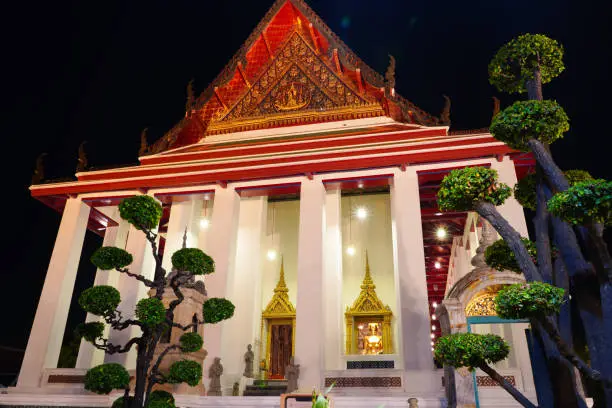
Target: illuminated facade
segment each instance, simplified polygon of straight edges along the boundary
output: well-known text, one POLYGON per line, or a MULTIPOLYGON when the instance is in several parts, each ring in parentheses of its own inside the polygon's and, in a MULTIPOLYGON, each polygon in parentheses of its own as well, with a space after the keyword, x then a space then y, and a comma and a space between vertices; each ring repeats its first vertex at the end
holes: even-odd
MULTIPOLYGON (((428 114, 395 92, 393 63, 384 77, 365 65, 302 0, 278 0, 224 70, 199 97, 189 99, 185 117, 153 146, 143 145, 138 166, 79 172, 76 181, 33 185, 30 194, 63 214, 16 390, 58 390, 48 379, 76 374, 104 361, 115 361, 134 368, 134 354, 106 356, 83 343, 75 371, 55 370, 86 228, 104 236, 104 245, 120 246, 135 255, 130 271, 151 276, 153 262, 144 235, 119 218, 117 206, 122 198, 145 193, 159 200, 165 209, 159 231, 164 266, 170 266, 170 255, 181 246, 185 229, 188 246, 201 248, 215 259, 217 272, 204 281, 209 294, 230 299, 236 306, 236 316, 221 325, 204 327, 205 373, 214 357, 222 357, 224 394, 231 395, 232 384, 241 379, 243 352, 250 343, 265 377, 281 379, 291 355, 300 366, 300 387, 308 391, 334 383, 339 396, 364 395, 372 398, 413 396, 435 407, 444 395, 443 372, 433 364, 432 345, 444 330, 435 314, 456 283, 469 274, 483 226, 473 213, 440 213, 435 202, 439 182, 450 169, 481 164, 498 170, 501 181, 511 185, 534 164, 530 156, 512 150, 485 131, 450 133, 448 109, 439 118, 428 114)), ((98 270, 95 283, 117 286, 123 295, 122 308, 129 312, 146 293, 137 282, 98 270)), ((510 370, 523 390, 534 391, 525 347, 510 370)), ((498 209, 520 233, 527 234, 522 207, 512 198, 498 209)), ((449 318, 465 321, 465 309, 486 310, 486 284, 476 300, 458 299, 463 315, 449 318)), ((110 332, 110 340, 121 341, 132 334, 110 332)), ((63 384, 64 389, 78 390, 79 384, 63 384)))

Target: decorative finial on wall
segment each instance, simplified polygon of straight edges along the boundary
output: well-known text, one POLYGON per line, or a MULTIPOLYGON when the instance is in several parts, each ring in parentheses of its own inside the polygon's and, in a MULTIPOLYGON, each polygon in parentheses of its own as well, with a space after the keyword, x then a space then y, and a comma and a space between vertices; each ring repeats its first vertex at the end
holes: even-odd
POLYGON ((147 140, 147 136, 148 128, 144 128, 141 133, 140 138, 140 143, 139 156, 143 156, 148 154, 149 152, 149 146, 147 140))
POLYGON ((446 95, 442 95, 445 100, 445 104, 440 116, 440 123, 444 125, 450 125, 451 123, 450 114, 451 106, 451 102, 450 98, 446 95))
POLYGON ((76 171, 77 173, 80 172, 86 171, 88 167, 88 161, 84 147, 84 146, 87 142, 88 141, 83 141, 80 145, 78 151, 78 161, 76 171))
POLYGON ((394 96, 395 92, 396 79, 395 78, 396 62, 395 58, 391 55, 389 55, 389 64, 385 74, 385 86, 387 90, 388 95, 394 96))
POLYGON ((43 160, 47 153, 42 153, 37 157, 36 161, 36 165, 32 179, 31 183, 32 185, 37 184, 39 184, 45 179, 44 162, 43 160))

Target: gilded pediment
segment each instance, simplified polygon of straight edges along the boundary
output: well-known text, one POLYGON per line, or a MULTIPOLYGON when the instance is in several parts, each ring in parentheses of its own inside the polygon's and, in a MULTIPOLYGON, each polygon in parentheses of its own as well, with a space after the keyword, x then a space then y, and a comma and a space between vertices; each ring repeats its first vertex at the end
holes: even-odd
POLYGON ((392 314, 390 308, 383 303, 376 293, 376 287, 371 276, 369 261, 366 253, 366 267, 364 279, 361 286, 361 290, 359 295, 353 303, 351 307, 347 307, 345 314, 348 318, 350 316, 371 315, 378 315, 383 316, 392 314))
POLYGON ((295 31, 258 79, 248 88, 246 92, 232 107, 218 113, 209 124, 208 130, 213 132, 237 127, 241 129, 248 128, 256 128, 260 125, 268 125, 292 123, 299 123, 300 119, 308 121, 317 116, 327 116, 331 113, 354 113, 367 116, 384 114, 381 104, 375 100, 369 100, 362 96, 326 64, 301 34, 295 31))
POLYGON ((296 312, 295 308, 292 304, 288 295, 288 288, 285 281, 284 268, 284 264, 281 260, 281 266, 279 280, 274 290, 274 295, 262 313, 262 318, 271 318, 294 317, 296 312))

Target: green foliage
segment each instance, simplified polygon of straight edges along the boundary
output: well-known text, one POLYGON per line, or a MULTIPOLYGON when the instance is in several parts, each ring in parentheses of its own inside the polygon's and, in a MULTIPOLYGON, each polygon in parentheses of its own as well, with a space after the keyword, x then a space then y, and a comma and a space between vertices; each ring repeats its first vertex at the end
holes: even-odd
POLYGON ((535 79, 534 72, 539 67, 542 84, 546 84, 561 73, 564 69, 563 58, 563 48, 558 42, 540 34, 526 34, 518 37, 501 47, 488 66, 489 76, 489 82, 499 90, 510 93, 523 93, 527 90, 526 85, 527 81, 535 79))
POLYGON ((504 359, 508 356, 509 350, 509 346, 501 337, 490 334, 485 335, 469 333, 457 333, 441 337, 436 344, 434 354, 437 361, 443 364, 455 367, 456 368, 467 367, 471 369, 478 367, 484 364, 495 363, 504 359))
POLYGON ((132 263, 133 259, 132 255, 126 251, 122 249, 114 247, 101 247, 95 251, 90 260, 96 267, 102 270, 109 270, 117 268, 122 268, 132 263))
POLYGON ((162 207, 154 198, 147 195, 140 195, 124 199, 119 205, 120 216, 138 229, 145 229, 149 230, 154 229, 158 225, 162 215, 162 207))
POLYGON ((102 337, 104 331, 105 325, 100 322, 91 322, 87 323, 82 323, 78 324, 75 330, 75 335, 79 338, 83 338, 87 341, 93 343, 97 339, 102 337))
MULTIPOLYGON (((537 181, 535 173, 529 173, 520 180, 517 183, 514 187, 514 195, 517 201, 525 208, 535 210, 537 201, 536 194, 536 187, 537 181)), ((583 181, 593 180, 593 177, 587 171, 581 170, 570 170, 563 172, 571 187, 572 186, 583 181)))
POLYGON ((168 378, 170 383, 180 383, 184 382, 191 386, 196 386, 200 381, 202 377, 202 368, 200 364, 194 361, 186 360, 180 360, 182 361, 177 361, 172 364, 169 371, 168 378))
POLYGON ((156 390, 150 394, 146 408, 175 408, 175 400, 172 394, 168 392, 160 390, 156 390))
POLYGON ((536 139, 545 144, 549 144, 562 137, 564 132, 569 131, 569 120, 563 108, 554 101, 550 100, 540 101, 534 100, 518 101, 502 111, 493 118, 490 128, 491 134, 497 139, 518 150, 529 151, 527 140, 536 139))
MULTIPOLYGON (((505 240, 501 239, 493 243, 493 244, 486 248, 485 253, 485 261, 490 267, 500 271, 509 270, 518 273, 523 273, 516 260, 514 253, 507 244, 505 240)), ((526 238, 520 238, 535 264, 537 258, 536 243, 526 238)))
POLYGON ((595 180, 589 172, 584 170, 575 169, 571 170, 564 171, 564 174, 567 179, 570 186, 572 186, 580 182, 595 180))
POLYGON ((85 389, 98 394, 107 394, 116 389, 125 389, 129 384, 130 377, 128 372, 122 365, 115 363, 109 363, 96 366, 87 371, 85 378, 85 389))
POLYGON ((609 226, 612 222, 612 182, 601 179, 596 180, 579 182, 565 191, 554 195, 548 202, 547 206, 550 213, 560 218, 569 223, 578 224, 600 223, 609 226))
POLYGON ((163 303, 160 299, 154 298, 145 298, 140 300, 137 304, 136 309, 136 315, 139 321, 149 326, 155 326, 165 321, 166 314, 166 310, 163 303))
POLYGON ((495 301, 497 315, 504 319, 522 319, 526 318, 546 316, 558 313, 564 301, 564 289, 545 283, 536 281, 532 282, 510 285, 501 289, 498 293, 495 301))
POLYGON ((174 268, 180 271, 188 271, 195 275, 209 274, 214 272, 214 262, 212 258, 199 249, 195 248, 184 248, 175 252, 172 256, 172 264, 174 268))
POLYGON ((526 175, 515 184, 514 189, 514 196, 519 203, 525 208, 532 210, 536 210, 536 191, 537 179, 535 173, 531 173, 526 175))
POLYGON ((230 318, 233 316, 235 307, 229 300, 222 298, 209 298, 203 305, 203 312, 204 322, 207 323, 214 324, 230 318))
POLYGON ((81 294, 78 300, 79 304, 86 312, 100 316, 106 316, 115 311, 121 300, 119 291, 113 287, 104 285, 98 285, 85 290, 81 294))
MULTIPOLYGON (((124 408, 124 396, 117 398, 113 403, 111 407, 112 408, 124 408)), ((128 398, 128 407, 130 407, 134 399, 133 395, 126 398, 128 398)))
POLYGON ((186 352, 194 352, 198 351, 202 348, 203 344, 203 340, 201 336, 197 333, 193 332, 188 332, 183 334, 180 338, 179 342, 180 342, 181 351, 186 352))
POLYGON ((497 182, 497 171, 483 167, 465 167, 467 168, 453 170, 443 179, 438 194, 438 204, 441 210, 446 210, 468 211, 473 209, 474 205, 478 202, 487 202, 497 206, 502 204, 511 194, 511 190, 507 185, 497 182))

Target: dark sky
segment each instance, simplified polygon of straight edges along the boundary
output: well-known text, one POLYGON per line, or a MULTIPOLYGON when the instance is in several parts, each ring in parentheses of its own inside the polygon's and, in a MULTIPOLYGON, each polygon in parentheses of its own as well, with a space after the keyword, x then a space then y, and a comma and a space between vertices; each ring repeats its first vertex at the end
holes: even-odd
MULTIPOLYGON (((141 129, 148 126, 151 139, 159 137, 184 115, 185 85, 194 77, 197 92, 202 91, 230 59, 271 5, 273 0, 242 0, 220 1, 203 0, 95 1, 38 1, 14 2, 2 11, 2 90, 0 94, 4 151, 2 166, 5 189, 1 310, 3 314, 0 344, 24 349, 61 216, 29 197, 28 188, 36 157, 46 151, 49 177, 73 176, 78 146, 85 139, 90 165, 103 166, 136 162, 141 129)), ((362 59, 382 74, 392 53, 397 59, 397 91, 420 107, 437 115, 443 106, 442 93, 451 96, 453 129, 483 128, 489 125, 492 108, 491 96, 498 95, 506 106, 518 97, 514 95, 499 95, 487 82, 487 64, 497 48, 510 39, 524 32, 544 33, 560 41, 566 48, 566 72, 543 90, 546 98, 554 98, 567 110, 572 128, 565 138, 553 146, 554 155, 562 168, 585 168, 598 177, 611 178, 609 138, 611 37, 607 27, 610 17, 603 3, 557 0, 503 0, 484 2, 437 0, 309 0, 309 4, 362 59)), ((0 374, 17 370, 20 355, 0 350, 0 374)), ((93 280, 93 269, 84 256, 79 273, 78 292, 93 280)), ((100 244, 99 238, 87 237, 86 253, 100 244)), ((72 311, 70 326, 83 317, 72 311)))

